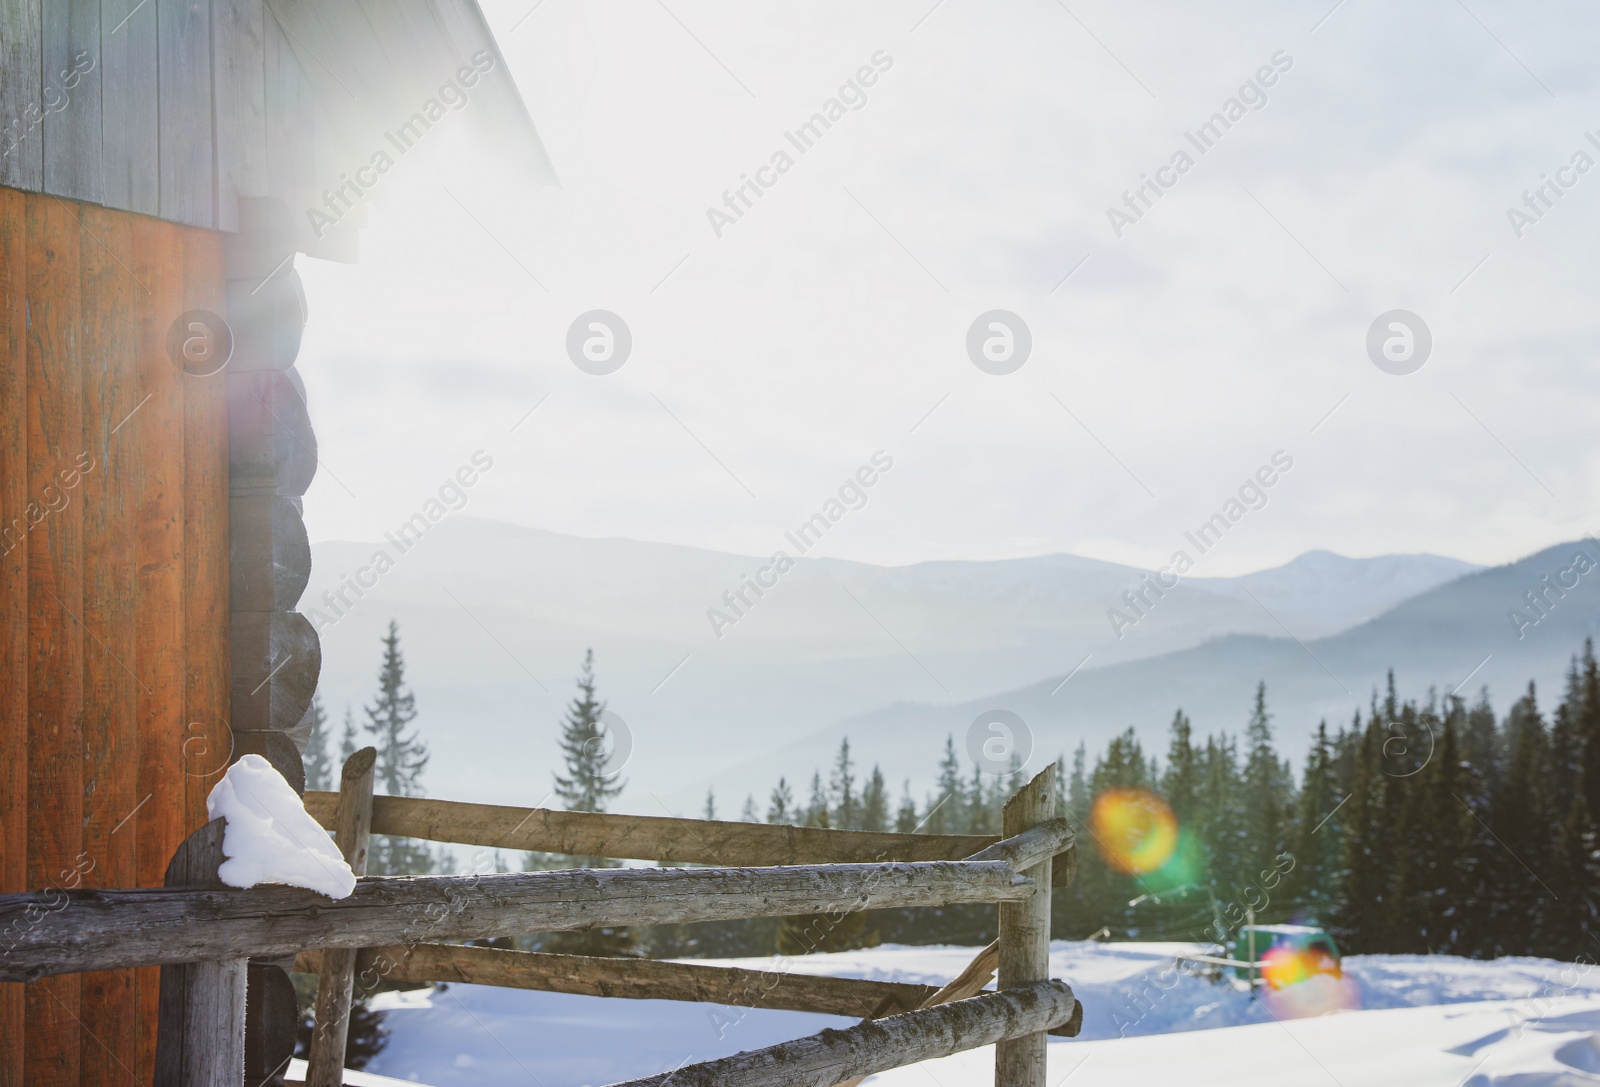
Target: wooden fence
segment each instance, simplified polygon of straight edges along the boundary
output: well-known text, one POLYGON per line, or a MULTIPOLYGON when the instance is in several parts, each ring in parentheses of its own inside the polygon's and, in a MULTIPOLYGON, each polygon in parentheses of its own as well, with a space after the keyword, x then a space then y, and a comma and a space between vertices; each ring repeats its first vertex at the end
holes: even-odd
POLYGON ((1072 830, 1054 811, 1054 766, 1029 781, 1004 807, 1003 837, 900 834, 560 811, 373 796, 373 753, 369 747, 346 761, 338 793, 306 793, 306 809, 330 830, 359 877, 372 832, 489 847, 712 867, 575 869, 525 873, 361 879, 342 901, 288 886, 227 889, 215 877, 221 854, 221 820, 197 831, 175 854, 163 888, 0 895, 0 929, 15 938, 0 962, 0 980, 30 981, 47 976, 151 965, 162 966, 156 1087, 239 1087, 247 1065, 280 1076, 288 1055, 263 1054, 259 1009, 245 1007, 245 980, 251 961, 288 964, 320 975, 307 1084, 319 1087, 341 1084, 354 978, 415 983, 454 981, 620 998, 681 1000, 860 1017, 861 1024, 671 1072, 674 1085, 853 1085, 869 1074, 995 1043, 997 1083, 1010 1087, 1044 1087, 1046 1034, 1076 1036, 1083 1014, 1069 987, 1048 977, 1050 886, 1069 879, 1076 859, 1072 830), (532 953, 463 945, 456 941, 586 928, 818 914, 960 903, 1000 903, 1000 938, 943 988, 682 963, 532 953), (982 992, 998 972, 997 992, 982 992))

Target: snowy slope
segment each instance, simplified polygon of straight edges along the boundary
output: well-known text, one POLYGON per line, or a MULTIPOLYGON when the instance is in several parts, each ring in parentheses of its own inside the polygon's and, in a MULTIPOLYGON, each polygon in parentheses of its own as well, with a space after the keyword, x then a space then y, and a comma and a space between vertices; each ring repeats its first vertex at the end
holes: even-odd
MULTIPOLYGON (((1053 973, 1070 982, 1086 1009, 1082 1037, 1050 1044, 1051 1083, 1073 1073, 1072 1087, 1125 1083, 1399 1085, 1457 1087, 1474 1075, 1467 1087, 1557 1087, 1600 1082, 1600 970, 1535 958, 1481 962, 1441 956, 1374 956, 1349 958, 1347 992, 1320 991, 1320 1007, 1265 1006, 1239 991, 1170 972, 1174 955, 1190 945, 1058 943, 1052 944, 1053 973), (1351 1009, 1311 1015, 1342 1004, 1351 1009)), ((441 1087, 536 1083, 544 1087, 599 1085, 650 1074, 850 1023, 828 1016, 649 1001, 614 1000, 456 985, 379 997, 393 1039, 369 1071, 441 1087)), ((930 983, 945 982, 967 963, 974 948, 887 948, 790 960, 783 968, 800 972, 930 983)), ((887 1087, 988 1087, 993 1078, 992 1050, 981 1050, 885 1074, 872 1082, 887 1087)), ((773 960, 733 960, 726 964, 773 969, 773 960)))

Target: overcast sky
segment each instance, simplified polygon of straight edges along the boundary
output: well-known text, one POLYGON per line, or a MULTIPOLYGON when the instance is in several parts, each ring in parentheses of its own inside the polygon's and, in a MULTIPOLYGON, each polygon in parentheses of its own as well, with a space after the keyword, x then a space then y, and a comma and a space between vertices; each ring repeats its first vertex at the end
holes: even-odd
POLYGON ((461 132, 430 134, 432 160, 386 181, 353 267, 300 259, 312 312, 301 359, 324 466, 305 503, 312 539, 375 539, 413 513, 478 448, 495 464, 470 494, 470 513, 556 530, 769 554, 880 449, 894 458, 866 504, 827 535, 825 553, 879 563, 1065 552, 1157 566, 1281 449, 1294 462, 1196 573, 1230 574, 1277 564, 1314 547, 1355 555, 1424 551, 1495 563, 1598 528, 1594 375, 1600 171, 1568 169, 1600 123, 1593 57, 1600 16, 1591 6, 1500 2, 1171 4, 1036 0, 755 5, 685 1, 485 0, 486 11, 562 182, 536 192, 473 173, 461 132), (606 377, 582 373, 566 354, 568 326, 594 308, 621 314, 634 338, 627 363, 606 377), (1033 352, 1014 374, 986 374, 968 357, 968 326, 994 308, 1022 316, 1033 352), (1420 371, 1391 376, 1368 357, 1368 327, 1395 308, 1421 316, 1434 344, 1420 371), (802 156, 786 138, 876 57, 875 83, 802 156), (706 211, 783 149, 796 161, 718 237, 706 211), (1119 237, 1106 212, 1182 150, 1194 161, 1119 237), (1203 154, 1189 138, 1233 97, 1248 108, 1203 154), (1530 188, 1569 179, 1537 221, 1510 222, 1530 188))

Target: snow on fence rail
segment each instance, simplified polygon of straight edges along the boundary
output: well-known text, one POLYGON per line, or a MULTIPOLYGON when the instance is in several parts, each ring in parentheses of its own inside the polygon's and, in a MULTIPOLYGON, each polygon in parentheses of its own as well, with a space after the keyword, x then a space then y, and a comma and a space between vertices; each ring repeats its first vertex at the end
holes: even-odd
POLYGON ((1047 768, 1006 804, 1002 841, 991 836, 886 834, 709 821, 565 812, 373 796, 369 748, 348 760, 339 793, 307 793, 307 811, 337 834, 341 850, 359 876, 370 832, 575 855, 725 865, 694 869, 582 869, 484 875, 363 878, 345 900, 285 886, 226 888, 214 876, 221 857, 221 820, 197 831, 176 853, 164 888, 71 891, 0 896, 0 929, 21 933, 0 961, 0 980, 30 981, 47 975, 153 965, 163 966, 156 1087, 242 1083, 246 1027, 244 980, 248 961, 293 960, 320 971, 318 1018, 308 1084, 339 1084, 353 973, 359 961, 382 961, 382 973, 399 981, 458 980, 597 995, 679 999, 863 1016, 864 1025, 680 1070, 674 1078, 694 1084, 777 1083, 833 1087, 878 1071, 998 1041, 997 1076, 1010 1087, 1043 1087, 1045 1032, 1075 1035, 1082 1015, 1068 988, 1048 979, 1048 921, 1052 872, 1064 884, 1076 860, 1072 830, 1054 815, 1054 767, 1047 768), (545 931, 960 904, 1001 903, 1000 939, 944 989, 788 974, 775 983, 766 973, 713 966, 533 954, 439 943, 545 931), (998 968, 1000 993, 978 995, 998 968))

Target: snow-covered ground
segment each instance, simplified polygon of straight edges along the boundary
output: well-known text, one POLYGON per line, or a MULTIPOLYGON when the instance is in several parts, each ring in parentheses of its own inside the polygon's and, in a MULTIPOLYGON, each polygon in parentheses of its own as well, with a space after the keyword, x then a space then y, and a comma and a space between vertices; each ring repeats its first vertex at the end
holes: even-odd
MULTIPOLYGON (((1086 1010, 1081 1038, 1050 1040, 1051 1085, 1081 1087, 1136 1083, 1246 1087, 1305 1083, 1349 1087, 1555 1087, 1600 1083, 1600 969, 1525 957, 1484 962, 1440 956, 1358 956, 1346 960, 1346 984, 1302 985, 1294 1003, 1253 1001, 1246 993, 1173 970, 1174 954, 1194 951, 1191 945, 1053 943, 1053 973, 1071 984, 1086 1010)), ((441 1087, 526 1084, 542 1087, 595 1087, 793 1038, 851 1021, 828 1016, 652 1001, 614 1000, 453 984, 443 989, 386 994, 373 1003, 386 1012, 393 1040, 368 1071, 441 1087)), ((970 948, 887 947, 784 961, 782 968, 798 972, 940 984, 957 974, 976 951, 970 948)), ((986 1048, 878 1076, 874 1087, 986 1087, 993 1082, 993 1050, 986 1048)), ((765 970, 774 961, 761 959, 726 962, 765 970)))

